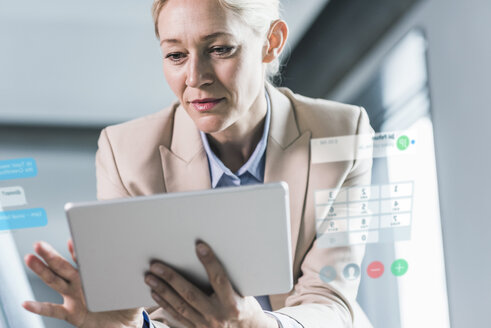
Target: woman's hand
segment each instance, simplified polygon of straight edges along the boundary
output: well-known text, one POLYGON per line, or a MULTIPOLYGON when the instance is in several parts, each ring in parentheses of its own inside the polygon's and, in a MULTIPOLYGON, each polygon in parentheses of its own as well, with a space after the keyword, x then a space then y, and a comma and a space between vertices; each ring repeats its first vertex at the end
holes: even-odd
MULTIPOLYGON (((34 272, 50 287, 59 293, 63 298, 63 304, 58 304, 29 301, 23 302, 23 307, 29 311, 41 315, 64 320, 77 327, 87 328, 98 327, 118 328, 121 327, 142 327, 143 322, 142 309, 135 309, 122 311, 102 312, 89 312, 85 303, 79 274, 77 270, 53 248, 48 244, 44 242, 38 242, 34 244, 34 250, 44 261, 32 254, 25 255, 25 261, 28 267, 34 272)), ((73 244, 69 240, 68 247, 73 259, 76 263, 75 255, 73 249, 73 244)))
POLYGON ((206 269, 210 282, 214 291, 212 295, 208 296, 197 287, 186 280, 174 270, 160 262, 151 263, 150 271, 145 278, 145 282, 150 286, 153 299, 172 316, 187 327, 234 328, 252 328, 256 327, 267 328, 277 328, 278 324, 274 318, 264 313, 259 304, 254 297, 242 297, 235 292, 224 269, 215 256, 210 247, 200 241, 196 247, 198 257, 206 269))

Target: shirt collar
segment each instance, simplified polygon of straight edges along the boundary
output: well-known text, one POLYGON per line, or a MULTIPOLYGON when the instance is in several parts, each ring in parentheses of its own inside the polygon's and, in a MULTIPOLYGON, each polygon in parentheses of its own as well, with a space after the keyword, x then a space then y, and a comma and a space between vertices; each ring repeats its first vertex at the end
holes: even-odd
POLYGON ((230 177, 239 177, 247 172, 260 182, 264 181, 264 158, 267 145, 267 140, 269 133, 271 110, 270 98, 266 89, 265 94, 267 106, 267 110, 264 127, 263 134, 253 153, 247 161, 235 174, 228 168, 222 162, 211 149, 205 133, 200 130, 200 134, 204 148, 206 152, 209 164, 212 189, 215 188, 224 174, 230 177))

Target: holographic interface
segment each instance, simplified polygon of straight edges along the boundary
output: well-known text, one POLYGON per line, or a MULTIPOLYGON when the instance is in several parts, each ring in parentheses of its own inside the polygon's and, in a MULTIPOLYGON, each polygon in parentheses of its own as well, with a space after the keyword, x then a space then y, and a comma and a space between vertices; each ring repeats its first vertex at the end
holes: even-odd
POLYGON ((413 181, 382 185, 360 186, 337 189, 318 190, 315 194, 317 240, 319 247, 336 247, 356 244, 399 241, 400 240, 409 240, 411 235, 411 229, 413 194, 413 181))
MULTIPOLYGON (((28 208, 26 193, 23 187, 16 183, 15 185, 6 186, 0 185, 0 231, 12 230, 26 228, 41 227, 47 225, 47 216, 46 211, 42 208, 28 208)), ((5 183, 9 183, 13 180, 28 178, 33 178, 37 176, 38 171, 36 163, 33 158, 23 158, 19 159, 0 160, 0 182, 5 183)))

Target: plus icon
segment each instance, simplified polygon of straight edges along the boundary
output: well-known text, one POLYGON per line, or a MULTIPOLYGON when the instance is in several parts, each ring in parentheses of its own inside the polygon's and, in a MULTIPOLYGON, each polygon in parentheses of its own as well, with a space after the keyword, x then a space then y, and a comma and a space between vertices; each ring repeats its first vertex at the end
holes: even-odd
POLYGON ((392 273, 396 276, 401 276, 405 274, 407 272, 408 268, 408 264, 406 260, 402 259, 397 259, 392 263, 391 268, 392 273))

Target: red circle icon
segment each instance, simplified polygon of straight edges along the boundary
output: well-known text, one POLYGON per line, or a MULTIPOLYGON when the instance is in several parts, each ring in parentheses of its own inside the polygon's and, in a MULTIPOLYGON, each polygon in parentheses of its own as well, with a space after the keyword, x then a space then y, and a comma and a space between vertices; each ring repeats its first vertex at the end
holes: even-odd
POLYGON ((384 266, 381 262, 377 261, 373 261, 375 262, 370 263, 367 268, 367 272, 368 276, 374 279, 379 278, 384 272, 384 266))

